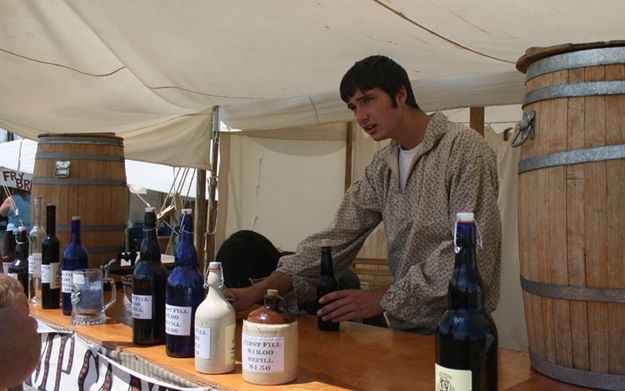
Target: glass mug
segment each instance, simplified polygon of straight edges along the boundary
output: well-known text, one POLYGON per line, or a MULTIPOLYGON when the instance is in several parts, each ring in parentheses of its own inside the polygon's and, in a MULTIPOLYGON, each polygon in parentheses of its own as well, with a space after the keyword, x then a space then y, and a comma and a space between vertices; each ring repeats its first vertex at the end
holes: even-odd
POLYGON ((71 295, 72 307, 71 322, 75 325, 95 325, 105 323, 106 318, 105 311, 116 301, 116 288, 113 279, 103 277, 103 271, 100 269, 92 268, 90 269, 73 270, 72 275, 72 290, 71 295), (103 286, 105 282, 111 284, 111 300, 104 305, 104 293, 103 286))

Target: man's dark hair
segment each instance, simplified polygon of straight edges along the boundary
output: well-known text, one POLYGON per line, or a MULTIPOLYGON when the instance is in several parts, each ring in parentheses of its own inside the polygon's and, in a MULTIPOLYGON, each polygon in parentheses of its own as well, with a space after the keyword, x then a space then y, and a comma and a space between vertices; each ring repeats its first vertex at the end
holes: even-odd
POLYGON ((403 67, 388 57, 380 55, 375 55, 363 59, 355 63, 344 75, 340 84, 340 91, 341 99, 347 103, 357 90, 364 91, 377 87, 386 92, 392 99, 394 108, 398 106, 395 97, 401 86, 405 86, 407 93, 407 104, 412 107, 419 109, 415 99, 407 73, 403 67))

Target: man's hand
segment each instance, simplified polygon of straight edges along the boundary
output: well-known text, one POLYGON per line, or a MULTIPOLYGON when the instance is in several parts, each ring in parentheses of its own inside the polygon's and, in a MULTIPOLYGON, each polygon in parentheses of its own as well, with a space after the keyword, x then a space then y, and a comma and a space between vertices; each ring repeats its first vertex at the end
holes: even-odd
POLYGON ((24 312, 11 307, 0 309, 0 354, 0 389, 16 386, 25 380, 31 374, 38 362, 40 356, 41 344, 41 339, 37 332, 37 323, 35 319, 22 313, 24 312))
POLYGON ((249 287, 243 288, 224 289, 224 296, 233 300, 232 304, 236 312, 246 310, 256 303, 263 300, 267 289, 277 289, 281 295, 293 289, 292 279, 289 275, 279 272, 274 272, 263 280, 249 287))
POLYGON ((323 321, 330 321, 335 322, 367 318, 380 314, 384 311, 378 302, 387 289, 368 290, 354 289, 348 290, 340 290, 329 293, 319 299, 319 303, 322 307, 317 311, 317 315, 322 317, 323 321))

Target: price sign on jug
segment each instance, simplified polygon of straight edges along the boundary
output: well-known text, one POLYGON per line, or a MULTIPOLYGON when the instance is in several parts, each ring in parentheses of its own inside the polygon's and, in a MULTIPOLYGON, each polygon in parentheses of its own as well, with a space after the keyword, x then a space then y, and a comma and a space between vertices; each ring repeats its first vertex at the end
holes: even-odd
POLYGON ((280 372, 284 371, 284 360, 285 350, 284 337, 257 337, 246 335, 242 335, 242 363, 243 369, 254 372, 269 373, 280 372))

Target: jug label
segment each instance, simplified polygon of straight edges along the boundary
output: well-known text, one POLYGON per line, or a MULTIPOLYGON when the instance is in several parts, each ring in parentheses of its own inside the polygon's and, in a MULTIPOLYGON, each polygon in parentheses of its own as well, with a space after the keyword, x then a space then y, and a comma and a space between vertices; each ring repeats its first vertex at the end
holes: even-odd
POLYGON ((284 372, 284 362, 285 350, 284 337, 259 337, 242 334, 242 369, 254 372, 267 373, 284 372))
POLYGON ((140 295, 132 293, 132 317, 136 319, 152 319, 152 295, 140 295))
POLYGON ((185 307, 166 304, 166 318, 165 323, 166 333, 171 335, 190 336, 191 326, 192 307, 185 307))
POLYGON ((73 271, 69 270, 63 270, 62 273, 62 293, 71 293, 72 287, 72 279, 73 271))
POLYGON ((60 276, 59 271, 60 263, 56 262, 45 265, 42 265, 41 274, 41 279, 42 283, 50 284, 49 289, 58 289, 61 285, 60 280, 60 276))
POLYGON ((211 359, 211 329, 209 328, 195 326, 195 357, 203 359, 211 359))
POLYGON ((461 370, 448 368, 435 364, 435 391, 458 390, 471 390, 472 386, 472 372, 469 370, 461 370))

